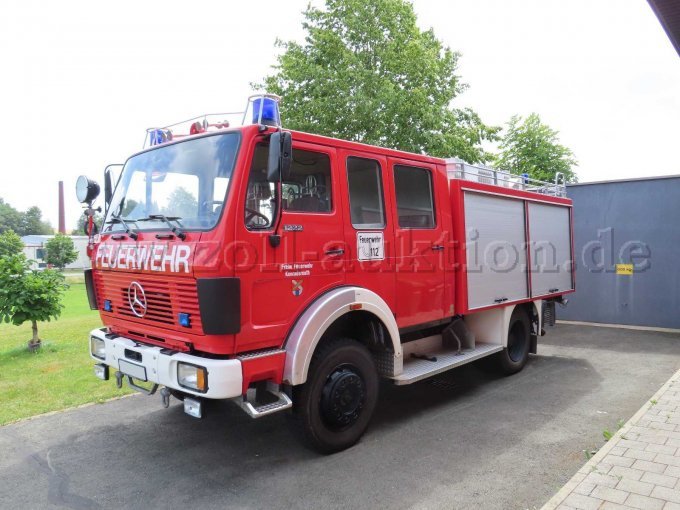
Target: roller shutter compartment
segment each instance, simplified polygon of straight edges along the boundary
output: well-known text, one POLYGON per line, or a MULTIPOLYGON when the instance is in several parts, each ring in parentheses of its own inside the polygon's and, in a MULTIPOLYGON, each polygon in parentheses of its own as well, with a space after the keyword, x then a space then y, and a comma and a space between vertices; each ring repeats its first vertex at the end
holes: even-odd
POLYGON ((532 297, 537 297, 572 290, 573 286, 572 276, 570 211, 569 207, 530 202, 528 206, 531 271, 531 279, 532 297))
POLYGON ((505 198, 473 192, 464 192, 466 241, 468 310, 528 298, 526 247, 525 216, 524 200, 519 199, 505 198))

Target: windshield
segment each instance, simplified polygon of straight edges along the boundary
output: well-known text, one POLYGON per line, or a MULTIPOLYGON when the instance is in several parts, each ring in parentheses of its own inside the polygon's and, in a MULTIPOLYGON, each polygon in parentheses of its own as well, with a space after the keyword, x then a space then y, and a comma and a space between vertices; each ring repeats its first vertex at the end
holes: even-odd
POLYGON ((138 230, 165 229, 170 222, 185 230, 207 230, 213 228, 219 219, 238 151, 240 135, 237 131, 184 141, 145 152, 130 158, 124 167, 109 208, 103 231, 138 230))

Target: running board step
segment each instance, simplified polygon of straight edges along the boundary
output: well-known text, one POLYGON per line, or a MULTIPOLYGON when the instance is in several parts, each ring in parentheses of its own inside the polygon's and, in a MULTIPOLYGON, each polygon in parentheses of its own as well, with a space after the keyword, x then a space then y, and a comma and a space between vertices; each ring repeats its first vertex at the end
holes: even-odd
POLYGON ((391 377, 396 385, 407 385, 438 374, 448 370, 465 364, 500 351, 504 348, 495 344, 489 344, 477 343, 476 349, 459 351, 450 349, 440 349, 436 351, 431 351, 421 355, 404 357, 403 368, 403 372, 397 376, 391 377))
POLYGON ((258 418, 291 408, 293 403, 289 396, 284 392, 279 389, 277 385, 268 385, 267 392, 277 399, 276 401, 264 404, 257 404, 256 399, 256 393, 254 389, 249 389, 245 396, 240 399, 239 404, 242 409, 252 418, 258 418))

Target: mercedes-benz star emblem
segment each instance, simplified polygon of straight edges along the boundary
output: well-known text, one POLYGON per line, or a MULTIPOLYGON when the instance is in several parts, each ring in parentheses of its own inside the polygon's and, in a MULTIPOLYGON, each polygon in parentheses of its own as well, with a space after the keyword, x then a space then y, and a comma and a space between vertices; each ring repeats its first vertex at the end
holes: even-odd
POLYGON ((142 318, 146 314, 147 308, 147 302, 143 287, 140 283, 133 281, 128 288, 127 295, 130 308, 136 316, 142 318))

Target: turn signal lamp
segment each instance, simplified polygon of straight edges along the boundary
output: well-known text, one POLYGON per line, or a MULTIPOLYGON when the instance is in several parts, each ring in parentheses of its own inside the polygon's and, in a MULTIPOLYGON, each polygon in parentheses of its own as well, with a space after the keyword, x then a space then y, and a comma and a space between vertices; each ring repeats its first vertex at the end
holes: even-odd
POLYGON ((205 367, 201 367, 187 363, 179 362, 177 368, 177 377, 179 385, 192 390, 205 393, 207 390, 207 371, 205 367))

